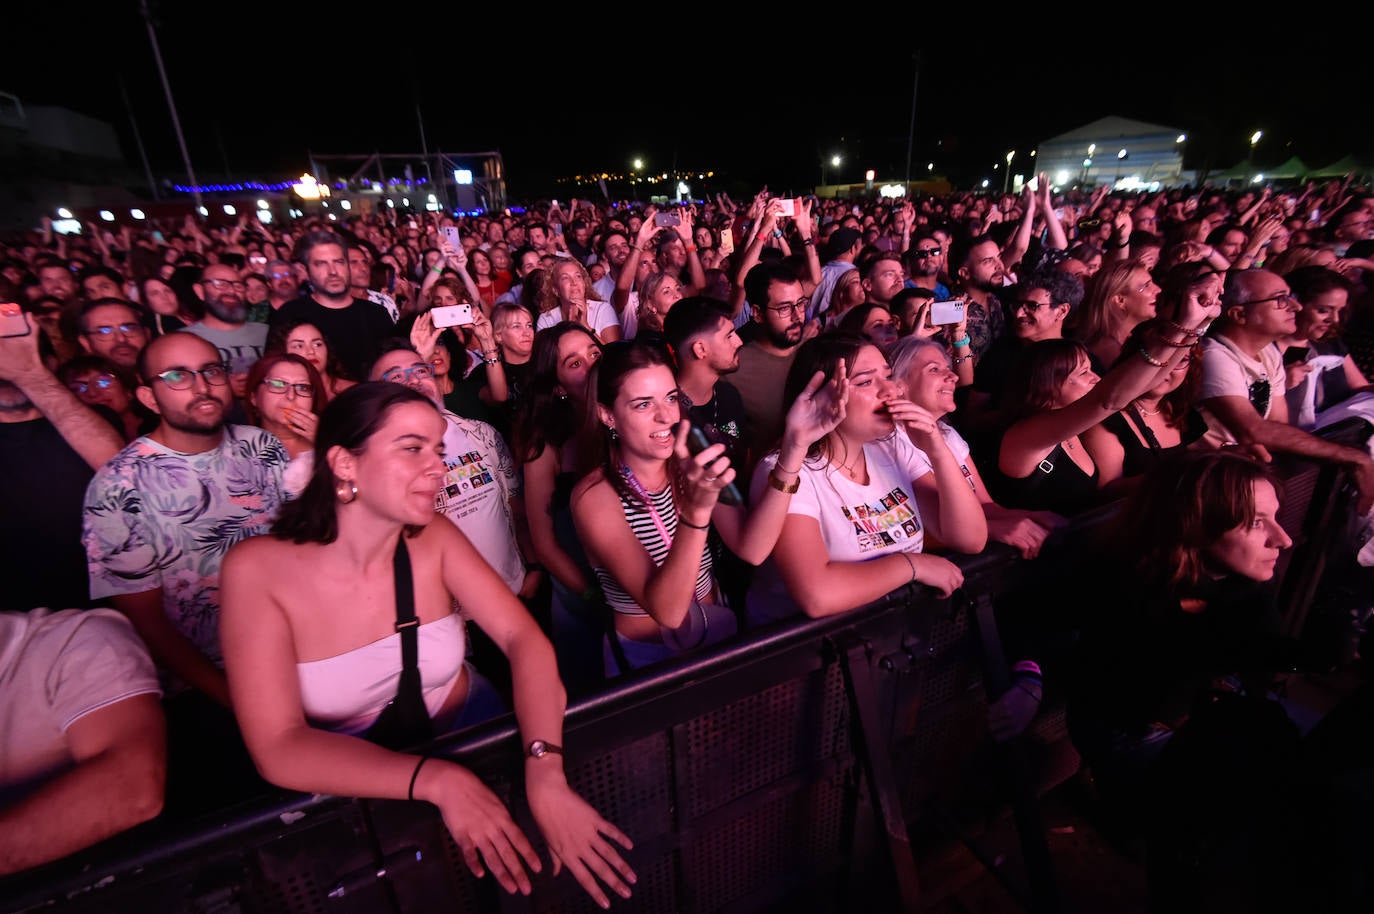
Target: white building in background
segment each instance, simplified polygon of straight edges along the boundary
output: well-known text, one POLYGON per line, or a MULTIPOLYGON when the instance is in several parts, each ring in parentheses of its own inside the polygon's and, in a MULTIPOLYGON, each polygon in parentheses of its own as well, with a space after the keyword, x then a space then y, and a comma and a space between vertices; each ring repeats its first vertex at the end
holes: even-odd
POLYGON ((1183 171, 1183 153, 1187 139, 1183 129, 1113 116, 1108 116, 1043 141, 1037 146, 1036 170, 1048 174, 1056 187, 1108 184, 1126 189, 1147 187, 1153 185, 1170 186, 1192 182, 1193 174, 1183 171))

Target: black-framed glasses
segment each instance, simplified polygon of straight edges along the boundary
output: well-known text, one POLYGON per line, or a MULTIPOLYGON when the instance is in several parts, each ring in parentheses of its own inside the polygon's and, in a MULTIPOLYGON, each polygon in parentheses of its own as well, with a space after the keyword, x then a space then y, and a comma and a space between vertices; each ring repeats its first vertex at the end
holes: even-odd
POLYGON ((1271 302, 1280 302, 1301 304, 1296 296, 1290 291, 1284 293, 1259 299, 1238 303, 1242 306, 1247 306, 1261 304, 1271 302))
POLYGON ((246 291, 246 282, 242 281, 206 278, 201 281, 207 285, 218 290, 226 288, 232 288, 239 291, 246 291))
POLYGON ((940 256, 944 250, 940 247, 926 249, 916 249, 912 252, 912 256, 917 259, 924 259, 928 257, 940 256))
POLYGON ((786 315, 797 312, 804 313, 810 304, 810 299, 800 299, 790 302, 782 302, 775 305, 766 306, 766 310, 771 311, 779 315, 786 315))
POLYGON ((88 381, 73 381, 68 385, 69 389, 78 394, 86 394, 93 388, 104 390, 108 389, 114 385, 116 380, 112 375, 105 373, 97 376, 88 381))
POLYGON ((111 326, 107 325, 98 326, 85 331, 86 335, 108 339, 117 334, 126 337, 135 336, 145 332, 141 324, 134 322, 130 322, 111 326))
POLYGON ((225 386, 228 382, 229 372, 227 366, 223 364, 206 365, 203 369, 171 368, 152 376, 156 379, 161 380, 169 389, 178 391, 190 389, 194 383, 194 379, 198 374, 209 386, 225 386))
POLYGON ((405 384, 411 377, 422 381, 434 377, 433 367, 425 363, 416 363, 408 368, 404 367, 397 367, 388 371, 381 376, 381 380, 392 383, 405 384))
POLYGON ((264 378, 261 383, 270 393, 281 396, 286 395, 289 391, 294 393, 297 397, 308 398, 313 397, 314 389, 310 383, 295 383, 276 378, 264 378))
POLYGON ((1248 399, 1262 418, 1266 415, 1270 404, 1271 388, 1267 378, 1260 378, 1252 383, 1248 389, 1248 399))

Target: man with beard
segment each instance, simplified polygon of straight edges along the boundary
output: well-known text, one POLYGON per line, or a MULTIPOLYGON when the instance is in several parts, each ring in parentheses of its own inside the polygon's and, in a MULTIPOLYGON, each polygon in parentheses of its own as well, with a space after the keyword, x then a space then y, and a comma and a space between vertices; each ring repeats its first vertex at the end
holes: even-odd
POLYGON ((390 317, 381 305, 353 295, 345 241, 330 231, 316 230, 305 234, 296 245, 295 257, 305 265, 311 286, 311 293, 284 305, 272 314, 270 326, 297 321, 309 323, 318 328, 329 341, 350 379, 365 377, 378 341, 390 335, 395 329, 390 317))
POLYGON ((996 294, 1005 286, 1006 272, 1001 260, 998 243, 986 234, 968 240, 958 248, 950 259, 962 293, 967 300, 966 321, 973 356, 979 363, 994 340, 1002 336, 1005 324, 1004 309, 996 294))
POLYGON ((237 270, 225 264, 214 264, 205 268, 195 290, 205 305, 205 317, 183 329, 208 341, 219 350, 222 362, 229 366, 231 389, 235 398, 241 402, 247 395, 245 387, 248 371, 263 354, 268 330, 267 324, 247 321, 248 304, 244 298, 245 284, 237 270))
POLYGON ((908 272, 907 286, 925 289, 932 292, 936 301, 943 301, 952 299, 950 291, 939 279, 944 263, 944 249, 939 239, 931 232, 923 231, 915 235, 911 246, 905 255, 905 262, 908 272))
POLYGON ((300 296, 299 282, 292 264, 282 260, 274 260, 267 263, 264 274, 268 281, 269 291, 268 305, 273 313, 288 302, 292 301, 300 296))
POLYGON ((84 305, 78 320, 80 345, 86 352, 106 358, 122 371, 132 376, 139 354, 148 342, 149 335, 132 306, 120 299, 98 299, 84 305))
POLYGON ((735 330, 727 303, 704 296, 691 296, 674 303, 664 321, 664 336, 676 359, 677 367, 676 378, 682 398, 680 402, 684 415, 707 435, 709 442, 726 444, 726 455, 737 468, 741 466, 743 455, 740 441, 746 422, 745 408, 739 390, 724 377, 734 373, 740 368, 740 351, 743 344, 735 330))
POLYGON ((355 240, 349 242, 347 253, 349 268, 351 294, 356 298, 364 298, 382 306, 394 322, 400 319, 399 311, 393 296, 371 288, 372 268, 376 258, 374 253, 367 244, 355 240))
POLYGON ((607 274, 593 284, 593 289, 598 299, 605 301, 611 301, 620 273, 630 256, 631 248, 629 236, 623 230, 611 229, 601 239, 598 252, 599 261, 606 266, 607 274))
POLYGON ((224 419, 231 401, 228 371, 217 348, 194 334, 179 332, 155 339, 139 357, 137 399, 161 418, 156 430, 131 442, 96 473, 85 494, 83 536, 89 561, 91 596, 127 614, 160 667, 174 676, 170 693, 192 688, 198 693, 202 708, 212 701, 228 710, 229 698, 219 647, 219 568, 223 554, 240 539, 267 532, 283 499, 282 473, 289 459, 281 442, 257 427, 226 425, 224 419))
POLYGON ((82 498, 94 471, 121 450, 121 438, 113 426, 85 405, 55 376, 39 353, 44 341, 31 316, 26 315, 30 332, 21 336, 0 338, 0 505, 0 542, 7 544, 0 552, 0 610, 27 610, 39 606, 61 608, 89 606, 85 576, 86 558, 81 542, 82 498))
POLYGON ((734 383, 743 398, 747 425, 744 435, 746 463, 739 471, 740 478, 751 478, 754 463, 776 444, 781 434, 786 409, 781 399, 786 377, 803 336, 808 299, 792 268, 776 260, 755 265, 744 278, 745 294, 751 305, 751 320, 756 324, 754 338, 739 351, 739 364, 734 383))

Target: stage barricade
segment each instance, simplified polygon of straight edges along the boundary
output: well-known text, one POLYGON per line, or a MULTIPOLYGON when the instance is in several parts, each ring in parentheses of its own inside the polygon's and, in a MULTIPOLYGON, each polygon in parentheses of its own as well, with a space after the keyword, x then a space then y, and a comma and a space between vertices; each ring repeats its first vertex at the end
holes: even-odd
MULTIPOLYGON (((1011 808, 1022 840, 1022 882, 1008 885, 1032 911, 1055 909, 1054 880, 1035 805, 1035 796, 1072 775, 1079 764, 1065 733, 1062 707, 1050 699, 1027 735, 1007 746, 994 746, 986 734, 986 703, 1006 687, 1010 661, 999 632, 997 603, 1033 585, 1040 566, 995 543, 980 556, 960 558, 966 585, 947 600, 910 586, 857 611, 826 619, 789 621, 752 631, 713 650, 625 678, 569 708, 564 736, 570 784, 636 841, 628 857, 640 877, 631 901, 613 899, 613 910, 653 912, 853 911, 912 909, 920 894, 915 862, 922 837, 957 834, 978 850, 969 818, 1011 808)), ((472 878, 433 806, 282 793, 190 822, 158 820, 66 860, 0 881, 0 910, 7 912, 244 912, 248 914, 356 914, 380 912, 590 912, 597 908, 569 876, 537 876, 531 897, 507 896, 489 879, 472 878)), ((1331 538, 1351 511, 1345 471, 1335 467, 1294 464, 1284 520, 1297 544, 1278 584, 1289 624, 1302 627, 1331 538)), ((520 789, 521 747, 510 716, 437 740, 429 750, 469 765, 503 798, 547 861, 520 789)), ((1114 513, 1111 506, 1083 517, 1046 547, 1091 535, 1114 513)))

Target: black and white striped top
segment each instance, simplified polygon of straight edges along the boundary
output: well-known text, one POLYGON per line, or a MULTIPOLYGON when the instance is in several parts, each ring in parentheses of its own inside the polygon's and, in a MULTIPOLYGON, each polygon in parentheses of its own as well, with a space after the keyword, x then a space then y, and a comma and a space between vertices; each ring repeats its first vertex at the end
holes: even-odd
MULTIPOLYGON (((636 498, 622 493, 620 499, 625 519, 656 567, 661 566, 669 553, 670 543, 664 541, 649 509, 636 498)), ((629 615, 648 615, 626 592, 606 568, 594 567, 609 607, 617 612, 629 615)), ((670 484, 661 493, 651 493, 650 498, 659 518, 671 537, 675 537, 678 519, 673 496, 673 488, 670 484)), ((703 546, 695 594, 699 601, 710 601, 714 587, 712 558, 708 543, 703 546)))

